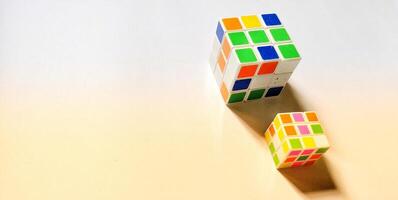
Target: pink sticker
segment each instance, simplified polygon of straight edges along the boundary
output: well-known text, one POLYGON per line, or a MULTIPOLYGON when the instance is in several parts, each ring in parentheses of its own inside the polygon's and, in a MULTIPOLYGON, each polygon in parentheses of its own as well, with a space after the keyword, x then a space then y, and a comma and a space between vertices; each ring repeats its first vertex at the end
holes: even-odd
POLYGON ((302 154, 300 155, 309 155, 310 154, 314 151, 316 150, 314 149, 307 149, 309 150, 304 150, 302 154))
POLYGON ((299 125, 298 128, 300 132, 302 135, 306 135, 310 134, 310 133, 309 129, 307 125, 299 125))
POLYGON ((300 154, 301 152, 301 150, 297 150, 295 151, 291 151, 289 154, 289 156, 296 156, 300 154))
POLYGON ((304 122, 304 118, 302 114, 303 113, 294 113, 292 114, 295 121, 296 122, 304 122))

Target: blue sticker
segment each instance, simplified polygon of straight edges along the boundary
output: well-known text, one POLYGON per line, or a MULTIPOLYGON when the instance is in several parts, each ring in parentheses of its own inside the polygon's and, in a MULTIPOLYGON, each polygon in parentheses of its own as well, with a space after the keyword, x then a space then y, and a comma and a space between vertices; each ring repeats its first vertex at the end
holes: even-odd
POLYGON ((267 92, 265 96, 266 97, 278 96, 281 92, 283 88, 284 87, 273 87, 275 88, 270 88, 267 92))
POLYGON ((274 47, 272 46, 261 46, 257 48, 263 60, 267 60, 278 59, 279 57, 274 47))
POLYGON ((249 87, 251 80, 252 79, 241 79, 243 80, 239 80, 235 81, 232 91, 233 89, 233 91, 246 89, 249 87))
POLYGON ((268 26, 272 26, 281 25, 281 23, 277 15, 275 14, 263 14, 262 16, 264 23, 268 26))
POLYGON ((221 44, 222 42, 222 40, 224 35, 224 31, 220 23, 218 23, 216 33, 218 39, 221 44))

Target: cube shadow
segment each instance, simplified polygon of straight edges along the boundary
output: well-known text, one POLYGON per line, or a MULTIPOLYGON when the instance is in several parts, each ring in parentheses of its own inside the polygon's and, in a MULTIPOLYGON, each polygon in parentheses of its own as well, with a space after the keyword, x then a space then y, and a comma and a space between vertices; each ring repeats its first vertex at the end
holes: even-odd
MULTIPOLYGON (((298 101, 297 95, 288 83, 279 97, 271 99, 266 99, 262 101, 257 101, 242 103, 231 105, 229 107, 233 113, 237 115, 241 121, 245 123, 259 139, 264 139, 264 133, 275 117, 277 113, 288 112, 300 112, 307 111, 305 107, 298 101)), ((291 168, 279 169, 280 173, 299 190, 304 194, 315 192, 332 191, 339 192, 333 179, 325 158, 320 158, 314 165, 310 166, 297 167, 291 168)))
POLYGON ((332 190, 339 191, 335 183, 331 174, 327 163, 327 159, 323 157, 317 161, 314 165, 301 167, 279 169, 280 173, 291 183, 299 190, 304 193, 308 193, 324 191, 332 190))
POLYGON ((297 99, 295 94, 291 86, 287 84, 280 95, 274 98, 268 98, 263 100, 251 101, 243 103, 233 104, 229 105, 229 107, 233 113, 234 113, 257 134, 261 137, 264 137, 264 133, 276 115, 277 113, 286 112, 297 112, 304 111, 303 107, 297 99))

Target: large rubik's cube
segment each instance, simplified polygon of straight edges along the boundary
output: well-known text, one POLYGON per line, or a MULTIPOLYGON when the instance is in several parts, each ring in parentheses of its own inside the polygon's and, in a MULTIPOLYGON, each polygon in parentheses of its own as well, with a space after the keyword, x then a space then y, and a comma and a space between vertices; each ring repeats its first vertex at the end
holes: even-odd
POLYGON ((295 112, 291 113, 278 113, 273 121, 265 132, 265 138, 273 158, 275 164, 277 168, 295 167, 314 164, 329 148, 329 144, 327 138, 315 112, 295 112))
POLYGON ((301 59, 299 54, 289 35, 276 14, 264 14, 260 15, 255 15, 227 18, 223 18, 219 20, 216 31, 216 38, 214 42, 210 60, 210 65, 221 93, 224 99, 227 104, 259 99, 269 97, 278 96, 301 59))

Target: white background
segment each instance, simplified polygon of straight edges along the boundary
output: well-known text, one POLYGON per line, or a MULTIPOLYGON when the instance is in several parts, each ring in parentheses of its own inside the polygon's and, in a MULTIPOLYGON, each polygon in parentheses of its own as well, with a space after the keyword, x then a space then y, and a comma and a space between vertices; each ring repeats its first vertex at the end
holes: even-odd
POLYGON ((398 1, 318 1, 265 1, 243 0, 202 1, 88 1, 44 1, 0 0, 0 199, 231 199, 397 199, 396 186, 398 175, 397 145, 398 95, 397 83, 398 1), (303 58, 290 81, 290 85, 279 100, 249 103, 231 108, 224 106, 207 63, 218 17, 277 12, 294 40, 303 58), (317 111, 328 133, 332 148, 318 167, 282 172, 276 171, 261 134, 277 111, 313 110, 317 111))

